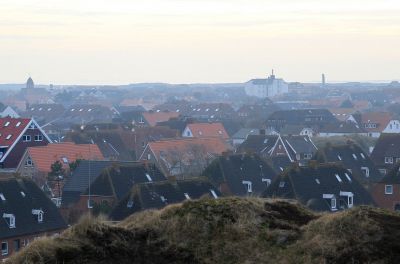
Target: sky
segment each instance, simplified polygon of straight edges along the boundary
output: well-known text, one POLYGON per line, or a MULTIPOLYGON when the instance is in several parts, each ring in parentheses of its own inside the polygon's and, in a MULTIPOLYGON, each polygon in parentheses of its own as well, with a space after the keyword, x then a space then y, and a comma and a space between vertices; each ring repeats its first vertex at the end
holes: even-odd
POLYGON ((321 79, 321 74, 325 73, 328 81, 387 81, 400 79, 400 0, 225 0, 1 0, 0 9, 0 83, 22 83, 30 76, 39 84, 121 84, 145 82, 189 83, 244 82, 250 79, 267 76, 274 69, 276 75, 288 81, 317 82, 321 79))

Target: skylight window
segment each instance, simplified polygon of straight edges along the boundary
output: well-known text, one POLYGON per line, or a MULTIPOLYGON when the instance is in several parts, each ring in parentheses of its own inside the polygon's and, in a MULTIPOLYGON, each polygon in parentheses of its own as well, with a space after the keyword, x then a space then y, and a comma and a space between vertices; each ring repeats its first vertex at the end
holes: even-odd
POLYGON ((17 121, 16 127, 19 127, 21 124, 20 120, 18 123, 17 121))
POLYGON ((191 199, 188 193, 184 193, 185 198, 188 200, 190 200, 191 199))
POLYGON ((79 112, 82 112, 83 111, 82 107, 80 110, 79 108, 79 112))
POLYGON ((151 177, 147 172, 146 174, 145 174, 149 182, 152 182, 153 181, 151 177))
POLYGON ((8 120, 4 125, 5 127, 9 126, 10 122, 8 120))
POLYGON ((164 196, 160 196, 161 201, 164 203, 168 202, 167 201, 167 200, 164 196))
POLYGON ((48 108, 47 111, 51 111, 51 108, 48 108))
POLYGON ((210 189, 210 191, 212 195, 215 199, 218 199, 218 195, 216 193, 213 189, 210 189))
POLYGON ((69 111, 74 112, 76 110, 73 108, 69 111))
POLYGON ((263 143, 266 144, 268 141, 268 139, 265 139, 263 143))
POLYGON ((335 176, 339 183, 340 182, 341 184, 342 180, 338 174, 335 174, 335 176))
POLYGON ((338 160, 342 161, 342 157, 339 155, 337 155, 338 160))
POLYGON ((0 198, 2 201, 6 201, 5 197, 2 192, 1 194, 0 192, 0 198))
POLYGON ((219 108, 215 109, 216 112, 220 111, 219 110, 219 108))
POLYGON ((7 140, 11 139, 12 135, 10 134, 6 137, 6 141, 7 140))
POLYGON ((353 153, 352 155, 355 161, 356 159, 357 161, 357 156, 353 153))
POLYGON ((319 184, 320 184, 320 183, 319 179, 315 179, 316 183, 319 184))
POLYGON ((41 107, 40 106, 39 111, 42 111, 44 109, 41 107))
POLYGON ((364 159, 365 159, 365 155, 362 153, 360 153, 360 156, 364 159))
POLYGON ((26 197, 26 195, 22 190, 20 193, 22 197, 26 197))
POLYGON ((91 112, 93 110, 90 108, 89 107, 88 112, 91 112))
POLYGON ((352 179, 351 179, 349 174, 347 173, 345 173, 345 175, 349 182, 352 182, 352 179))

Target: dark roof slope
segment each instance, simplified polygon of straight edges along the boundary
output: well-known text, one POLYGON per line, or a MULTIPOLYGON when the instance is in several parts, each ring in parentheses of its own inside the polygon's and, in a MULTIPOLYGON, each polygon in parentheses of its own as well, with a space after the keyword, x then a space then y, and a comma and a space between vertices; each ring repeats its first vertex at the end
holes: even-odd
POLYGON ((210 197, 214 197, 214 193, 217 197, 221 196, 220 192, 211 185, 207 180, 198 178, 200 179, 194 179, 172 182, 174 181, 168 181, 144 183, 135 185, 127 196, 119 202, 119 203, 110 214, 111 219, 116 220, 121 220, 132 214, 143 210, 150 209, 162 208, 170 204, 179 203, 189 199, 198 199, 201 197, 206 195, 210 197))
POLYGON ((295 199, 311 209, 318 211, 331 211, 330 200, 323 198, 323 194, 331 194, 336 197, 338 209, 344 209, 348 207, 347 201, 347 197, 343 195, 343 192, 351 192, 354 196, 354 206, 361 205, 374 205, 372 198, 362 185, 358 182, 356 178, 344 168, 336 164, 321 164, 315 167, 301 167, 293 166, 274 180, 263 196, 270 197, 274 197, 295 199))
POLYGON ((55 205, 34 182, 26 179, 14 179, 0 180, 0 192, 4 198, 0 200, 0 215, 3 219, 0 222, 0 238, 3 239, 10 237, 15 237, 39 233, 66 228, 67 226, 55 205), (2 216, 5 214, 13 214, 15 218, 15 228, 9 228, 5 218, 2 216), (39 223, 36 215, 32 214, 32 210, 36 210, 35 209, 43 211, 43 222, 39 223))
POLYGON ((316 160, 322 163, 326 163, 330 162, 341 163, 344 168, 351 170, 353 174, 361 183, 378 182, 382 177, 372 161, 369 157, 357 144, 353 143, 341 145, 328 145, 318 151, 314 158, 316 160), (369 176, 367 177, 360 168, 365 167, 369 169, 369 176))
POLYGON ((259 153, 263 151, 265 149, 271 149, 275 144, 279 136, 275 135, 248 135, 247 139, 238 147, 237 152, 240 153, 247 153, 245 152, 254 153, 259 153))
POLYGON ((234 154, 236 155, 222 156, 217 159, 209 166, 204 170, 203 175, 208 177, 213 184, 217 186, 225 185, 228 189, 226 192, 233 195, 245 196, 246 195, 255 195, 262 194, 266 189, 268 184, 275 178, 276 174, 273 168, 266 162, 257 155, 241 154, 234 154), (250 182, 251 187, 247 186, 250 182))
POLYGON ((400 134, 395 133, 397 134, 382 133, 377 142, 371 154, 371 158, 376 165, 378 166, 383 165, 388 165, 384 163, 384 159, 385 157, 389 157, 400 158, 400 134))

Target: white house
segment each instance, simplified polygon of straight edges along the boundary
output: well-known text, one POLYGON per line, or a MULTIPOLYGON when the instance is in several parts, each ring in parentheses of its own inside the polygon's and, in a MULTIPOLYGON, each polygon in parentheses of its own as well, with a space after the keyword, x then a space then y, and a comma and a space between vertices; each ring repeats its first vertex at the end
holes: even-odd
POLYGON ((279 79, 275 78, 275 76, 273 72, 272 73, 268 78, 264 79, 253 79, 249 81, 245 84, 245 91, 247 95, 251 96, 255 96, 260 98, 264 98, 273 97, 282 94, 288 93, 288 85, 283 79, 279 79))

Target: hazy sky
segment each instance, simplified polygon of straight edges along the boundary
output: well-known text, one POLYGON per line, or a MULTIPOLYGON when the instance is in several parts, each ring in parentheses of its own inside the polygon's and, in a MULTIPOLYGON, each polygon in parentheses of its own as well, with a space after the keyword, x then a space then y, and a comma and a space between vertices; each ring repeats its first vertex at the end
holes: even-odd
POLYGON ((251 78, 264 76, 274 68, 277 75, 289 81, 318 81, 322 72, 326 73, 328 80, 387 80, 400 79, 400 0, 395 0, 220 0, 0 0, 0 83, 23 82, 30 74, 37 83, 74 84, 120 84, 136 82, 161 82, 182 83, 205 82, 244 82, 251 78))

